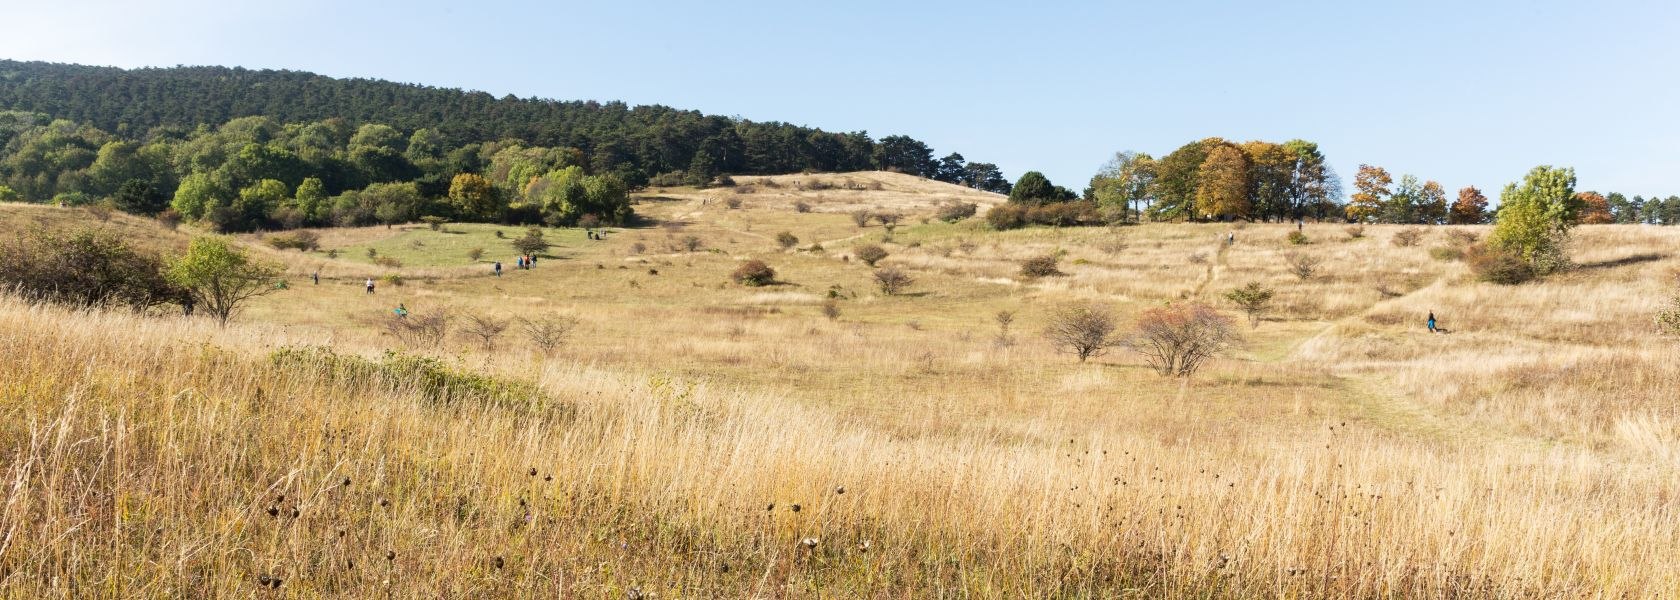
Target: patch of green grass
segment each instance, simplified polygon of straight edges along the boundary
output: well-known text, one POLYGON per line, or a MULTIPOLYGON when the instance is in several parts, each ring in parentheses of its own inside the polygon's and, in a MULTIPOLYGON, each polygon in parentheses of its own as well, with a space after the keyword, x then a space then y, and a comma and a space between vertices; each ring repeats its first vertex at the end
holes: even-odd
MULTIPOLYGON (((459 266, 473 264, 468 252, 476 247, 485 251, 478 262, 487 264, 498 260, 504 263, 504 268, 512 268, 518 253, 512 246, 512 241, 524 235, 528 227, 485 224, 450 223, 441 232, 425 227, 409 227, 396 232, 392 235, 369 242, 336 248, 339 252, 339 259, 362 263, 373 263, 367 252, 370 247, 381 257, 395 258, 405 267, 459 266), (503 232, 503 238, 495 237, 497 231, 503 232)), ((545 255, 549 257, 565 257, 576 253, 579 247, 592 243, 581 228, 548 228, 543 229, 545 238, 554 245, 545 255)))

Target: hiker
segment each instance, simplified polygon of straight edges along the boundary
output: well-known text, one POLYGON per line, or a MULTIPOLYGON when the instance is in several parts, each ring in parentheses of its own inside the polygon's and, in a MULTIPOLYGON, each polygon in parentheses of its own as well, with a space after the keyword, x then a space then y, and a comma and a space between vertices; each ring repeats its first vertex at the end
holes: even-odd
POLYGON ((405 319, 408 314, 408 312, 404 303, 399 303, 399 306, 395 309, 393 311, 397 319, 405 319))
POLYGON ((1432 333, 1438 333, 1436 317, 1431 310, 1428 315, 1427 322, 1428 330, 1432 333))
POLYGON ((527 268, 533 267, 536 260, 536 256, 537 255, 533 254, 528 256, 527 261, 527 268))
POLYGON ((1228 245, 1234 245, 1234 232, 1230 232, 1229 234, 1228 232, 1228 245))
POLYGON ((365 295, 371 295, 375 293, 375 283, 372 278, 368 278, 365 283, 365 295))
POLYGON ((1297 231, 1302 232, 1304 225, 1304 219, 1298 219, 1297 224, 1297 231))
POLYGON ((497 260, 494 264, 494 273, 496 277, 500 277, 502 273, 502 264, 497 260))
POLYGON ((312 274, 313 285, 319 285, 319 281, 320 279, 318 270, 312 274))
POLYGON ((524 255, 520 255, 516 257, 516 268, 523 270, 525 267, 525 259, 524 255))

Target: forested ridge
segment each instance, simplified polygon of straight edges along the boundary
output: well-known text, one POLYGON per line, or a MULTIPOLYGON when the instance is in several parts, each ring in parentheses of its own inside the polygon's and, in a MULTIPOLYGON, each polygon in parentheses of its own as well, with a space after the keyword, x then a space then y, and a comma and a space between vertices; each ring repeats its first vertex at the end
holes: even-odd
POLYGON ((126 209, 154 212, 170 205, 186 219, 206 218, 222 229, 364 223, 436 214, 462 219, 573 222, 589 213, 609 221, 629 214, 620 192, 652 183, 708 185, 722 175, 888 169, 999 192, 1011 187, 994 164, 968 162, 956 152, 936 161, 931 148, 907 135, 872 139, 866 132, 831 132, 779 122, 758 122, 660 106, 525 98, 368 79, 339 79, 305 72, 222 67, 120 68, 0 60, 0 184, 25 200, 76 203, 111 199, 126 209), (345 196, 372 188, 376 200, 345 196))

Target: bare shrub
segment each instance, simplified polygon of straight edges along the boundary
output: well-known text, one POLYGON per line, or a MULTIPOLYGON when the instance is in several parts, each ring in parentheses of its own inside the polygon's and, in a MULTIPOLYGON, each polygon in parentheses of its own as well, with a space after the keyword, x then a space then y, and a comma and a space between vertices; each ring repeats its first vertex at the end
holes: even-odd
POLYGON ((724 203, 727 209, 739 209, 742 205, 742 200, 735 197, 732 197, 725 199, 724 203))
POLYGON ((821 307, 821 312, 828 320, 833 321, 838 319, 841 315, 841 311, 838 300, 834 297, 824 298, 821 307))
POLYGON ((1225 298, 1242 309, 1248 316, 1252 327, 1257 327, 1261 317, 1269 308, 1275 293, 1274 290, 1258 282, 1250 282, 1244 287, 1231 290, 1224 295, 1225 298))
POLYGON ((1020 274, 1030 279, 1063 275, 1059 268, 1059 258, 1053 254, 1046 254, 1032 257, 1022 262, 1020 268, 1020 274))
POLYGON ((890 211, 883 211, 874 214, 873 216, 881 225, 891 227, 895 226, 902 220, 903 215, 899 213, 890 211))
POLYGON ((1144 356, 1146 362, 1162 376, 1189 377, 1210 358, 1220 355, 1242 340, 1230 319, 1205 304, 1197 303, 1187 303, 1149 309, 1139 316, 1132 333, 1124 342, 1125 346, 1144 356))
POLYGON ((796 200, 793 204, 794 210, 798 213, 809 213, 811 210, 811 205, 803 200, 796 200))
POLYGON ((960 202, 949 202, 940 206, 936 213, 936 217, 941 220, 947 222, 956 222, 973 216, 977 213, 978 205, 974 203, 960 202))
POLYGON ((1344 230, 1350 240, 1355 240, 1363 238, 1365 234, 1365 227, 1361 225, 1345 227, 1344 230))
POLYGON ((1007 347, 1014 344, 1014 340, 1011 334, 1011 327, 1015 320, 1015 312, 1007 310, 1001 310, 994 314, 993 320, 998 326, 999 330, 997 335, 994 339, 994 344, 999 347, 1007 347))
POLYGON ((479 261, 483 256, 485 252, 483 248, 473 248, 468 250, 467 255, 470 261, 475 262, 479 261))
POLYGON ((1480 236, 1474 232, 1457 228, 1447 230, 1446 235, 1449 244, 1461 247, 1467 247, 1479 242, 1480 236))
POLYGON ((421 314, 411 313, 405 318, 392 317, 387 323, 387 331, 405 344, 412 347, 438 347, 447 336, 451 319, 448 310, 438 310, 421 314))
POLYGON ((908 288, 915 281, 912 277, 900 269, 892 267, 875 270, 873 277, 882 293, 889 296, 895 295, 908 288))
POLYGON ((853 253, 857 258, 869 266, 874 267, 878 261, 882 260, 889 255, 887 251, 877 245, 870 244, 854 248, 853 253))
POLYGON ((679 239, 677 243, 677 248, 679 251, 694 252, 700 250, 703 246, 703 240, 697 236, 693 235, 686 235, 679 239))
POLYGON ((474 314, 467 316, 460 331, 463 335, 477 340, 485 351, 493 350, 495 340, 507 330, 512 322, 508 319, 474 314))
POLYGON ((1302 253, 1290 253, 1286 258, 1290 271, 1303 281, 1310 279, 1318 272, 1319 267, 1322 263, 1322 258, 1314 255, 1302 253))
POLYGON ((774 270, 761 260, 753 259, 745 262, 732 272, 731 279, 739 284, 756 287, 774 283, 776 274, 774 270))
POLYGON ((1076 355, 1081 363, 1094 356, 1100 356, 1117 343, 1114 335, 1118 325, 1118 320, 1109 308, 1095 303, 1082 303, 1064 306, 1051 313, 1045 334, 1057 351, 1076 355))
POLYGON ((536 318, 528 318, 520 320, 520 329, 530 343, 545 354, 550 354, 561 346, 576 328, 579 322, 578 318, 567 315, 549 315, 536 318))
POLYGON ((1406 227, 1397 232, 1392 239, 1392 244, 1398 247, 1411 247, 1417 245, 1422 239, 1425 233, 1421 228, 1415 227, 1406 227))
POLYGON ((858 210, 849 213, 849 215, 856 226, 860 228, 866 227, 873 216, 868 210, 858 210))
POLYGON ((779 232, 774 238, 779 247, 785 250, 791 248, 799 243, 799 239, 793 234, 787 231, 779 232))

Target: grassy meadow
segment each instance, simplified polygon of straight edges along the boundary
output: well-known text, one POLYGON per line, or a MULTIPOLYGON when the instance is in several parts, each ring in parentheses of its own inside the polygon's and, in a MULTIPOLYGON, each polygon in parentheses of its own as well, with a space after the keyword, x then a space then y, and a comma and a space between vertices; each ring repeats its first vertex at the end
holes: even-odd
MULTIPOLYGON (((947 199, 995 204, 999 197, 888 174, 745 178, 735 190, 653 189, 642 196, 637 227, 544 231, 555 247, 530 270, 513 269, 515 226, 460 224, 321 230, 321 252, 277 251, 246 235, 249 249, 287 265, 289 288, 256 300, 224 330, 211 320, 0 302, 0 447, 6 454, 0 501, 0 594, 9 597, 585 597, 589 598, 1670 597, 1679 593, 1680 418, 1675 405, 1680 342, 1657 335, 1650 316, 1680 287, 1680 228, 1585 226, 1575 232, 1574 271, 1508 288, 1477 282, 1451 252, 1485 227, 1432 227, 1411 247, 1393 243, 1401 227, 1306 224, 1304 246, 1285 240, 1294 224, 1168 224, 991 232, 979 217, 954 223, 922 219, 947 199), (1081 365, 1041 335, 1048 312, 1069 301, 1100 300, 1128 317, 1163 303, 1202 299, 1237 317, 1221 294, 1255 280, 1277 289, 1276 308, 1251 329, 1239 316, 1245 344, 1188 379, 1163 378, 1120 347, 1081 365), (417 316, 508 318, 513 325, 490 346, 455 334, 439 345, 407 343, 386 329, 399 302, 417 316), (882 296, 852 248, 875 242, 916 280, 906 294, 882 296), (578 325, 558 350, 539 352, 512 320, 575 317, 578 325), (756 257, 777 270, 777 284, 752 288, 729 282, 734 267, 756 257), (855 225, 847 213, 860 209, 904 212, 897 229, 855 225), (1024 279, 1020 261, 1057 253, 1063 276, 1024 279), (1321 261, 1306 279, 1291 269, 1291 256, 1321 261), (1429 334, 1423 316, 1433 310, 1448 334, 1429 334), (785 250, 774 239, 784 230, 800 240, 785 250), (995 318, 1001 310, 1017 315, 1005 332, 995 318), (375 265, 368 248, 402 266, 375 265)), ((28 227, 114 227, 138 243, 177 248, 189 235, 121 214, 101 223, 74 209, 2 205, 0 234, 28 227)))

